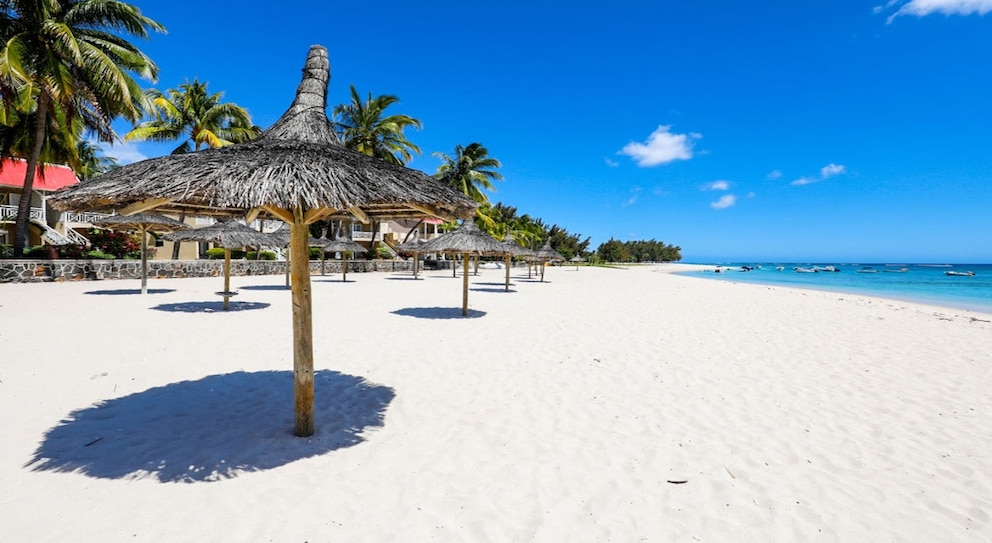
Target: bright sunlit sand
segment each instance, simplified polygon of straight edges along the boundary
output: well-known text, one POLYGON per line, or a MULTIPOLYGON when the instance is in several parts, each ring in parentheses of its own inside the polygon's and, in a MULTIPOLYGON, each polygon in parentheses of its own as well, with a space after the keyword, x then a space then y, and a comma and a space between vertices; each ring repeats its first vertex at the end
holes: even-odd
POLYGON ((545 283, 527 279, 526 268, 514 269, 511 292, 503 291, 503 270, 485 269, 471 279, 469 317, 461 317, 461 278, 430 270, 418 281, 405 274, 371 273, 313 277, 317 433, 312 439, 293 438, 291 307, 283 276, 232 277, 232 311, 221 312, 221 278, 152 280, 144 297, 133 281, 0 285, 0 531, 6 541, 983 541, 992 537, 992 369, 992 315, 843 294, 731 283, 672 275, 672 265, 624 269, 549 267, 545 283))

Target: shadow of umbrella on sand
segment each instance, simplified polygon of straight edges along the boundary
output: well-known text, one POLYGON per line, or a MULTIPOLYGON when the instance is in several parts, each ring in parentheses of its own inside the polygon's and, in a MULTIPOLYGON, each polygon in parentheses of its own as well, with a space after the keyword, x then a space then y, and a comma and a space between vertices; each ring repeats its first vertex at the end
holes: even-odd
POLYGON ((190 241, 213 242, 224 249, 224 262, 223 266, 224 280, 224 291, 217 293, 223 296, 223 310, 229 310, 229 298, 237 293, 230 291, 230 272, 231 250, 235 248, 252 247, 259 249, 263 246, 278 246, 279 238, 270 234, 262 233, 236 221, 222 221, 209 226, 165 234, 164 239, 175 242, 190 241))
POLYGON ((290 225, 294 377, 295 435, 305 437, 314 434, 312 294, 307 245, 309 225, 337 214, 349 214, 364 223, 395 218, 435 217, 445 219, 471 217, 479 204, 419 171, 396 165, 342 147, 326 110, 330 65, 325 47, 311 46, 294 101, 288 110, 256 140, 186 154, 158 157, 125 165, 52 195, 49 200, 57 209, 99 211, 117 208, 123 216, 156 208, 159 212, 184 212, 191 215, 241 217, 249 224, 260 217, 280 219, 290 225))
POLYGON ((93 221, 94 226, 111 229, 135 232, 141 236, 141 294, 147 294, 147 277, 148 273, 147 262, 147 232, 166 233, 185 229, 189 227, 177 220, 162 215, 150 213, 136 213, 129 216, 115 215, 99 218, 93 221))
POLYGON ((435 253, 458 254, 463 255, 463 293, 462 316, 468 316, 469 255, 476 254, 490 256, 503 255, 507 252, 499 242, 488 234, 478 229, 473 220, 467 218, 460 227, 425 243, 420 248, 425 253, 435 253))

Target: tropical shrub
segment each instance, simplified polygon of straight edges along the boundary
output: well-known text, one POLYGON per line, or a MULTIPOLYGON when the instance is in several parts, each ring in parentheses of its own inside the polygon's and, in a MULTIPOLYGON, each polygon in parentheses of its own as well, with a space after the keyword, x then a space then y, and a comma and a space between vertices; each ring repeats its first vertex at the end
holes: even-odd
POLYGON ((262 251, 260 255, 255 251, 248 251, 245 258, 249 260, 276 260, 277 256, 275 252, 271 251, 262 251))
MULTIPOLYGON (((208 259, 223 259, 225 252, 224 248, 217 247, 206 250, 204 254, 208 259)), ((245 259, 247 252, 241 249, 231 249, 231 259, 245 259)))
POLYGON ((91 246, 92 250, 111 255, 117 258, 127 258, 131 259, 140 258, 141 245, 139 236, 117 231, 105 231, 96 230, 90 235, 91 246))

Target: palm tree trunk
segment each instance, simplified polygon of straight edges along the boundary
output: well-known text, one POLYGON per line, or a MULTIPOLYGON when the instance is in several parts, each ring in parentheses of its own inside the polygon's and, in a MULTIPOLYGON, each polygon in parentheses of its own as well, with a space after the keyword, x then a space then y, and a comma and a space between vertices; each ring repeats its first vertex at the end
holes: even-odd
POLYGON ((28 241, 28 226, 30 218, 30 212, 33 189, 33 183, 37 169, 44 141, 48 107, 51 99, 43 89, 39 95, 33 146, 27 164, 25 177, 18 204, 18 212, 15 220, 14 253, 14 258, 22 258, 28 241))

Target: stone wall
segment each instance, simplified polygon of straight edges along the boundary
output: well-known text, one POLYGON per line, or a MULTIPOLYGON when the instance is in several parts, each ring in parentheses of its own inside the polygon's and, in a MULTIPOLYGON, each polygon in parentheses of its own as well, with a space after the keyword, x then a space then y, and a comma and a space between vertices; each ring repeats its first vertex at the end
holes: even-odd
MULTIPOLYGON (((25 259, 21 260, 0 260, 0 282, 38 282, 118 279, 137 279, 141 277, 140 260, 66 259, 42 260, 25 259)), ((206 277, 223 275, 223 260, 150 260, 148 277, 156 278, 206 277)), ((231 276, 286 274, 286 261, 244 260, 231 260, 231 276)), ((375 272, 412 271, 410 260, 348 260, 348 273, 375 272)), ((326 274, 341 274, 341 261, 328 259, 323 266, 326 274)), ((321 272, 321 261, 310 260, 310 273, 318 276, 321 272)))

